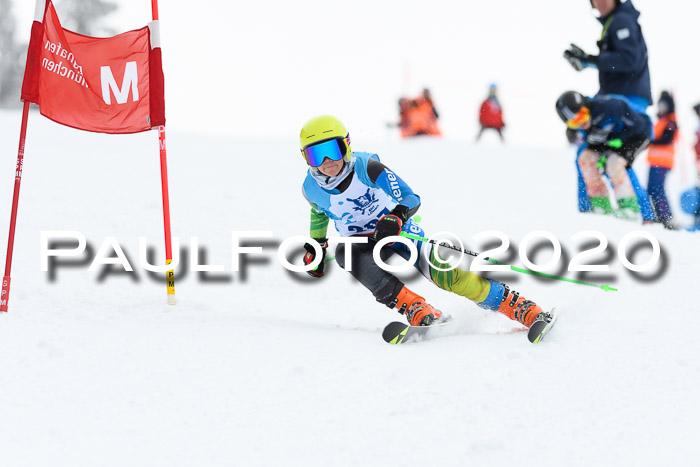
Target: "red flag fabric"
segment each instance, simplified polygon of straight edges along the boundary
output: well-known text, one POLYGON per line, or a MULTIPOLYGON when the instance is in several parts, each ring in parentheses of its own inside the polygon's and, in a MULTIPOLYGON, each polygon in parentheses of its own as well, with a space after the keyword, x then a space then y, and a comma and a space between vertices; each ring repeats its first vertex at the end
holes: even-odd
MULTIPOLYGON (((146 131, 165 124, 163 78, 160 49, 157 39, 157 30, 153 38, 151 28, 147 27, 106 38, 95 38, 75 33, 62 28, 52 2, 47 0, 42 22, 37 21, 33 24, 22 91, 22 100, 38 104, 42 115, 61 124, 87 131, 118 134, 146 131)), ((150 27, 157 27, 156 21, 150 27)))

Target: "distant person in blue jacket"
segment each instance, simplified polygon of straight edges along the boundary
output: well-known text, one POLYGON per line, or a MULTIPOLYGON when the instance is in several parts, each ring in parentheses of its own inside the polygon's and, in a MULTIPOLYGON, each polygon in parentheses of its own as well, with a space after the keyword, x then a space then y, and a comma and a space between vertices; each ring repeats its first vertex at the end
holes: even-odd
POLYGON ((637 155, 646 148, 650 141, 651 124, 646 115, 631 108, 625 100, 607 96, 588 98, 575 91, 567 91, 560 96, 556 103, 557 113, 570 129, 582 132, 585 138, 581 146, 579 161, 587 195, 594 211, 626 218, 638 218, 640 209, 630 177, 633 173, 631 166, 637 155), (617 206, 617 211, 611 201, 608 187, 603 176, 608 177, 612 185, 617 206))

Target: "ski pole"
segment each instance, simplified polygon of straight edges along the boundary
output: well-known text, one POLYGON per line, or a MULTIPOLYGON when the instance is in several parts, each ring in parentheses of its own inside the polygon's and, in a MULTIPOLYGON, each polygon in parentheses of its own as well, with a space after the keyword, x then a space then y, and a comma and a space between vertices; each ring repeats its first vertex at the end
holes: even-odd
MULTIPOLYGON (((607 284, 601 285, 562 277, 517 267, 503 263, 493 258, 487 257, 484 259, 494 264, 508 266, 512 271, 542 277, 588 286, 599 288, 605 291, 616 291, 619 290, 607 284)), ((475 257, 477 257, 480 253, 462 249, 446 243, 437 243, 436 241, 404 232, 401 232, 400 236, 444 247, 475 257)), ((336 258, 334 256, 324 259, 324 264, 332 261, 336 258)))
MULTIPOLYGON (((526 269, 506 264, 492 258, 486 257, 486 260, 494 264, 508 266, 513 271, 525 274, 533 275, 577 284, 599 288, 605 291, 617 291, 617 289, 606 284, 600 285, 591 283, 562 277, 526 269)), ((400 236, 448 248, 472 256, 477 257, 479 253, 467 250, 445 243, 439 243, 433 240, 404 232, 401 232, 400 236)))

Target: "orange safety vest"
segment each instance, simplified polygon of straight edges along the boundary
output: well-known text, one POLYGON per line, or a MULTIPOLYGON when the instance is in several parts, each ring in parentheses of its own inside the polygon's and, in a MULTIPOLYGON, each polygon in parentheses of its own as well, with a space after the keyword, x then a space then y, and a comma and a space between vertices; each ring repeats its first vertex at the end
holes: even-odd
MULTIPOLYGON (((648 151, 647 160, 650 166, 672 169, 674 164, 675 150, 676 143, 679 135, 678 129, 674 135, 672 143, 663 145, 649 144, 648 151)), ((654 139, 661 137, 669 122, 676 122, 675 115, 673 112, 660 118, 659 119, 654 128, 654 139)))
POLYGON ((414 100, 414 104, 406 111, 407 126, 401 128, 403 138, 419 135, 424 135, 441 136, 441 132, 434 114, 432 104, 422 97, 419 97, 414 100))

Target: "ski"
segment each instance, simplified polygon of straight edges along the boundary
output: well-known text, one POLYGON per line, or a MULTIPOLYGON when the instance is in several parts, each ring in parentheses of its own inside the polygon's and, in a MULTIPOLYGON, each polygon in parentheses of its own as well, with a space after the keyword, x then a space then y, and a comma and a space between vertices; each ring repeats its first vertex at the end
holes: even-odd
POLYGON ((546 335, 551 329, 554 325, 556 321, 557 317, 556 309, 552 309, 549 313, 550 319, 536 319, 528 331, 528 339, 531 343, 536 344, 542 341, 546 335))
MULTIPOLYGON (((415 342, 448 336, 452 325, 455 322, 450 320, 441 322, 428 326, 412 326, 408 324, 400 322, 390 322, 384 329, 382 335, 384 341, 390 344, 401 344, 409 342, 415 342)), ((528 330, 528 339, 531 343, 536 344, 540 343, 555 324, 558 316, 556 309, 552 309, 549 313, 550 319, 537 319, 528 330)))
POLYGON ((427 326, 412 326, 408 324, 400 322, 390 322, 384 329, 382 335, 385 342, 392 344, 400 344, 408 342, 417 342, 423 340, 430 339, 447 335, 443 331, 449 328, 453 321, 445 321, 427 326))

